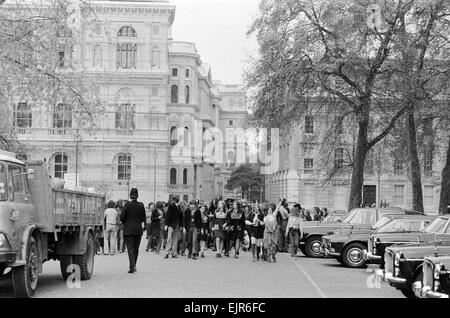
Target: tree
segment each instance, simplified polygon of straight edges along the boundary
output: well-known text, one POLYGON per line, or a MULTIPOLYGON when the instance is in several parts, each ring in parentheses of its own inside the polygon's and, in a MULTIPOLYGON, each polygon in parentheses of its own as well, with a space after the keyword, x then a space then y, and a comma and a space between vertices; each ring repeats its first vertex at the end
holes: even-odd
POLYGON ((8 115, 1 118, 0 141, 0 147, 9 150, 15 150, 19 145, 17 139, 11 106, 18 100, 25 100, 45 111, 51 112, 57 103, 70 105, 78 128, 95 129, 95 113, 101 113, 104 104, 99 97, 93 79, 83 74, 80 51, 81 25, 89 27, 96 19, 92 9, 86 1, 53 0, 39 1, 12 0, 0 5, 0 75, 0 112, 8 115))
MULTIPOLYGON (((422 1, 399 1, 383 2, 382 19, 377 19, 380 14, 379 7, 372 7, 373 13, 365 0, 344 1, 340 0, 299 1, 291 0, 276 1, 266 0, 261 2, 260 15, 249 32, 256 33, 260 46, 260 56, 247 75, 250 88, 254 90, 254 109, 252 119, 255 124, 261 126, 289 126, 300 121, 306 114, 321 111, 336 117, 335 127, 330 127, 327 132, 333 135, 329 140, 337 140, 342 144, 342 137, 334 138, 343 122, 348 121, 350 127, 354 126, 354 140, 347 141, 346 149, 350 149, 351 187, 348 208, 352 209, 361 205, 361 191, 363 184, 366 158, 371 149, 387 136, 410 107, 404 101, 401 89, 392 90, 392 83, 399 80, 398 72, 401 59, 402 18, 413 13, 426 12, 427 3, 422 1)), ((424 26, 417 22, 412 26, 421 32, 424 26)), ((327 155, 332 158, 332 152, 327 155)))
POLYGON ((256 168, 250 164, 246 164, 238 167, 232 172, 227 184, 227 188, 230 190, 240 188, 244 197, 246 193, 248 200, 252 200, 252 194, 256 195, 259 201, 259 194, 261 193, 264 181, 263 177, 257 168, 256 168))
POLYGON ((441 192, 440 199, 439 212, 442 216, 443 215, 448 213, 448 207, 450 204, 450 136, 448 139, 448 146, 446 160, 445 165, 442 172, 441 192))

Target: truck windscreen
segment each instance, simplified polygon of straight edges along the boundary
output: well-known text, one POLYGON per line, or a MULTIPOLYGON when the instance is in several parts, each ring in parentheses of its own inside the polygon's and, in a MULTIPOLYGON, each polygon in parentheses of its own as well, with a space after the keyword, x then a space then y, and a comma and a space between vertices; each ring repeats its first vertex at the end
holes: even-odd
POLYGON ((2 164, 0 162, 0 201, 4 201, 7 200, 7 186, 6 171, 6 167, 2 164))

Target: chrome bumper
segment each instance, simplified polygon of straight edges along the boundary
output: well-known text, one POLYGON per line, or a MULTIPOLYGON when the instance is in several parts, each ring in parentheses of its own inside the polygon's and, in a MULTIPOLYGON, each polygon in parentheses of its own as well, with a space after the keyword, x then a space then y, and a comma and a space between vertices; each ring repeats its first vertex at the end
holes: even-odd
POLYGON ((364 260, 368 261, 371 260, 381 260, 382 258, 382 256, 371 254, 373 253, 366 251, 368 250, 363 250, 363 254, 364 260))
POLYGON ((432 291, 431 287, 427 286, 422 288, 420 293, 420 297, 425 298, 444 298, 448 299, 450 295, 433 291, 432 291))
POLYGON ((341 253, 336 253, 338 252, 331 251, 327 248, 325 248, 322 244, 321 249, 321 254, 326 257, 334 257, 336 258, 341 256, 341 253))
POLYGON ((403 285, 401 284, 406 284, 407 282, 407 280, 405 278, 395 277, 391 274, 390 276, 385 279, 389 282, 389 283, 403 285))

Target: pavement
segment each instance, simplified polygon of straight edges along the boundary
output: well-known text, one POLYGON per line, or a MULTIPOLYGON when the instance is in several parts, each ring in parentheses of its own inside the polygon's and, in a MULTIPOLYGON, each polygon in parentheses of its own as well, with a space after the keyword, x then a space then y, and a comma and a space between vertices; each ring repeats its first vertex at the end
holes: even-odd
MULTIPOLYGON (((203 298, 404 298, 400 292, 385 284, 375 284, 371 278, 375 277, 365 269, 351 269, 343 267, 336 260, 324 258, 313 259, 302 256, 292 259, 288 254, 280 253, 276 256, 278 263, 252 262, 251 252, 241 252, 240 259, 226 258, 216 259, 214 251, 208 250, 205 259, 194 260, 183 257, 176 259, 164 259, 162 254, 148 253, 144 252, 145 244, 143 240, 137 267, 137 274, 128 274, 128 259, 126 254, 118 254, 114 256, 95 256, 94 275, 90 281, 82 281, 78 287, 73 283, 70 289, 60 274, 59 262, 51 261, 44 264, 44 271, 39 277, 39 283, 35 298, 203 298)), ((0 297, 14 297, 12 283, 8 277, 2 277, 0 281, 0 297)))

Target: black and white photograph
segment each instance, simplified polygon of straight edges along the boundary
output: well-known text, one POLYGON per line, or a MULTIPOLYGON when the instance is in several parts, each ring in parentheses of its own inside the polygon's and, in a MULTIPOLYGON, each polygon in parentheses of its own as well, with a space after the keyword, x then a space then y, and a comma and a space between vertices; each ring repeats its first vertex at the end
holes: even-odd
POLYGON ((162 300, 167 314, 245 315, 275 313, 285 299, 306 309, 300 300, 450 298, 450 0, 0 0, 0 299, 144 299, 142 309, 150 311, 162 300))

